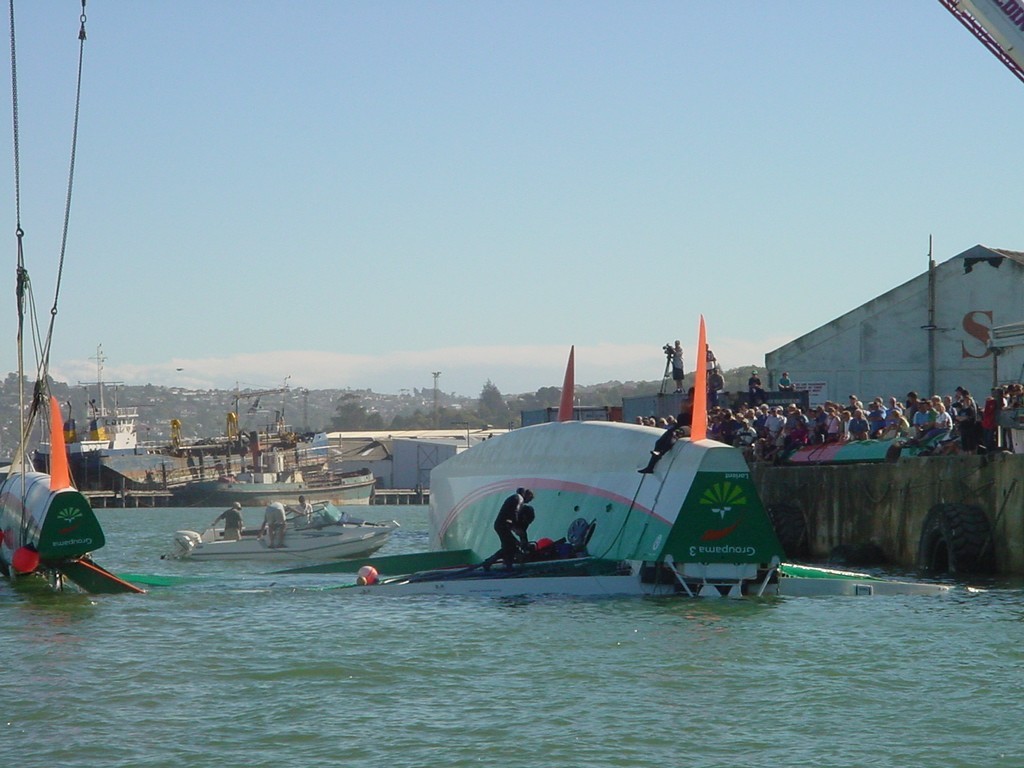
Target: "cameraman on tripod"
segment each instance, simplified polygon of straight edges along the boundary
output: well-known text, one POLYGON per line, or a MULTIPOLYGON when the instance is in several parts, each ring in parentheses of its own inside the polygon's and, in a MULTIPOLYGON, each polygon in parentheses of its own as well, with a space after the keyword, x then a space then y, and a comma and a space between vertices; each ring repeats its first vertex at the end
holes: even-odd
POLYGON ((683 358, 683 351, 680 340, 676 340, 673 346, 666 344, 663 349, 670 360, 672 368, 672 377, 675 383, 675 393, 679 394, 683 392, 682 386, 684 377, 683 358))

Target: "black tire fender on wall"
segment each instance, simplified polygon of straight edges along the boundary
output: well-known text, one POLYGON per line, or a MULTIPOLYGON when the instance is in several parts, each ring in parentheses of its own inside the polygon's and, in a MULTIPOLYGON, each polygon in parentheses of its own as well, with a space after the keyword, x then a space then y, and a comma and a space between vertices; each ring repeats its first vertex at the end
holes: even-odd
POLYGON ((994 571, 993 543, 991 527, 985 512, 977 506, 959 503, 940 503, 931 508, 923 523, 918 551, 918 564, 921 569, 933 573, 967 574, 972 573, 990 573, 994 571))
POLYGON ((766 511, 771 521, 772 525, 787 558, 805 558, 809 556, 809 547, 807 523, 801 508, 797 504, 785 502, 766 505, 766 511))

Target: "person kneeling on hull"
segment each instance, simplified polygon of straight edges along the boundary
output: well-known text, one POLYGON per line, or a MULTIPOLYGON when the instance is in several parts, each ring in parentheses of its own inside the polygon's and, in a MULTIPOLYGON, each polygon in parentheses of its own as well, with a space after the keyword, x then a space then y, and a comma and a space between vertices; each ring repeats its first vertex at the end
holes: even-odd
POLYGON ((494 522, 494 529, 498 536, 501 546, 495 554, 485 560, 482 565, 487 569, 500 559, 505 563, 506 567, 512 567, 520 550, 529 546, 526 530, 535 517, 533 508, 526 504, 534 498, 533 492, 528 489, 519 488, 515 493, 505 499, 494 522))

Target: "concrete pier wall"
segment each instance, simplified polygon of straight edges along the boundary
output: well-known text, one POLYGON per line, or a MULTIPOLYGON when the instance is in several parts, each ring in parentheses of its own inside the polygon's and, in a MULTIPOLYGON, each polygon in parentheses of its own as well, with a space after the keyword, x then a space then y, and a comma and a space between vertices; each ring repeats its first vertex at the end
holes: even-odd
POLYGON ((939 457, 905 458, 886 463, 787 467, 761 464, 752 466, 752 476, 765 505, 794 504, 803 511, 808 527, 808 541, 812 557, 825 560, 836 546, 874 544, 881 548, 890 563, 907 568, 916 568, 923 524, 930 510, 940 503, 968 504, 982 509, 991 526, 996 572, 1006 575, 1024 575, 1024 455, 996 454, 990 456, 962 455, 939 457))

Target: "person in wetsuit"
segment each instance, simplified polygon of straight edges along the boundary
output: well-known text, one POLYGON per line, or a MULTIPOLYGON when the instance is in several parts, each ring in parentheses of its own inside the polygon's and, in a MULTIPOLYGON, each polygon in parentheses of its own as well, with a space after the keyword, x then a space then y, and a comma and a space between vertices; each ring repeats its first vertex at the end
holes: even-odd
POLYGON ((646 467, 637 471, 642 474, 651 474, 660 458, 672 448, 677 441, 681 433, 685 430, 685 434, 689 434, 688 429, 692 422, 692 412, 681 412, 675 423, 669 426, 657 440, 651 453, 651 457, 646 467))
POLYGON ((532 507, 525 507, 529 512, 529 520, 524 527, 520 516, 525 504, 532 500, 535 494, 529 489, 519 488, 517 492, 505 499, 494 522, 494 530, 498 535, 501 547, 497 552, 485 561, 485 568, 500 559, 510 568, 514 564, 516 556, 520 549, 520 542, 525 546, 527 542, 525 529, 533 519, 533 512, 532 507))

